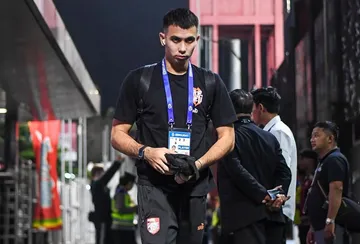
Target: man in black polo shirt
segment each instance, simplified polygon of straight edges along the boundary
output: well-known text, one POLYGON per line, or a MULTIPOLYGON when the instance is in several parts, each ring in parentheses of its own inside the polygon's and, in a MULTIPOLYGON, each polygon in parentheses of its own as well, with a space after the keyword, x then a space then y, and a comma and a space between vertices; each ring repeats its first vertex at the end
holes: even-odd
POLYGON ((314 127, 311 137, 311 141, 312 149, 318 153, 320 161, 315 173, 314 179, 305 204, 305 207, 309 217, 311 226, 307 236, 307 243, 326 244, 324 243, 344 244, 344 229, 334 223, 341 203, 342 196, 347 194, 348 188, 349 167, 348 162, 337 146, 338 134, 338 128, 336 124, 332 122, 327 121, 325 122, 318 122, 314 127), (327 203, 324 194, 328 196, 328 201, 327 203))
POLYGON ((144 67, 131 71, 122 83, 113 122, 112 133, 112 144, 114 148, 132 157, 137 157, 138 183, 138 192, 139 220, 142 243, 170 244, 174 243, 201 244, 204 229, 206 205, 206 195, 214 184, 209 166, 221 158, 234 148, 234 134, 233 123, 236 119, 235 113, 225 86, 220 77, 215 74, 214 93, 210 96, 206 83, 210 81, 205 79, 205 70, 190 64, 189 60, 199 40, 198 29, 198 19, 189 9, 176 9, 167 13, 163 19, 163 30, 160 34, 160 43, 165 49, 165 56, 163 60, 155 65, 148 91, 142 96, 142 111, 138 142, 128 135, 130 129, 137 118, 139 106, 139 85, 144 67), (200 172, 200 179, 181 177, 172 173, 169 169, 165 154, 174 153, 173 146, 178 153, 189 155, 197 159, 195 163, 200 172), (206 130, 209 116, 217 133, 217 141, 209 149, 206 130))

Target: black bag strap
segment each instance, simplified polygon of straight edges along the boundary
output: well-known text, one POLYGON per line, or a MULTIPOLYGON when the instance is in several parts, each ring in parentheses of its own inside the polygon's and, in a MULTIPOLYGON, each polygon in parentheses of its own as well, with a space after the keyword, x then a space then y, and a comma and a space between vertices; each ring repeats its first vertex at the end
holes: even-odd
POLYGON ((205 70, 204 76, 205 80, 205 87, 207 95, 207 103, 208 105, 207 112, 206 116, 208 121, 210 120, 210 113, 213 103, 215 91, 216 81, 215 74, 212 72, 208 70, 205 70))
POLYGON ((137 131, 136 132, 136 141, 141 142, 140 138, 141 122, 142 124, 141 116, 143 112, 144 104, 143 99, 145 95, 148 91, 150 86, 153 71, 156 65, 156 63, 148 65, 147 65, 143 67, 141 75, 138 86, 138 95, 137 100, 138 104, 136 120, 137 131))
POLYGON ((144 66, 142 72, 138 86, 138 102, 137 117, 137 121, 139 118, 143 111, 143 98, 149 89, 151 81, 153 71, 155 67, 156 63, 152 64, 144 66))

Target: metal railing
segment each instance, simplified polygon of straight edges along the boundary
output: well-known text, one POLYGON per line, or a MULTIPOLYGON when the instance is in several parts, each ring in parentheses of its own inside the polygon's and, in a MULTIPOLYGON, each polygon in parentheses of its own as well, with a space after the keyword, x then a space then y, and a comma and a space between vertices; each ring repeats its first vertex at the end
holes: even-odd
POLYGON ((32 219, 34 196, 33 191, 34 193, 33 185, 35 175, 32 163, 31 161, 24 161, 19 164, 19 168, 11 171, 0 173, 0 243, 7 244, 32 244, 32 219))

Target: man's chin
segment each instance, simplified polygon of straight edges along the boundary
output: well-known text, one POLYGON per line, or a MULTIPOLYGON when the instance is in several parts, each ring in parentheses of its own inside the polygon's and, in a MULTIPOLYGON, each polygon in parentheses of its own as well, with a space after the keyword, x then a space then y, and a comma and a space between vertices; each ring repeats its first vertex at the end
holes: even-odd
POLYGON ((190 58, 183 58, 185 59, 179 58, 174 58, 175 62, 179 64, 182 64, 186 63, 189 59, 190 58))

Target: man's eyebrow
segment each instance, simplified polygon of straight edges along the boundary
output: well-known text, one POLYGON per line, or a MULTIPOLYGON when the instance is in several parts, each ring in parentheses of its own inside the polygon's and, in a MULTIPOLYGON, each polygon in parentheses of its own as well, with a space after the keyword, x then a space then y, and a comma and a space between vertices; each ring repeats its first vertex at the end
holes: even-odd
POLYGON ((183 38, 182 38, 178 36, 174 35, 169 38, 173 39, 186 40, 193 40, 196 38, 194 36, 190 36, 183 38))

